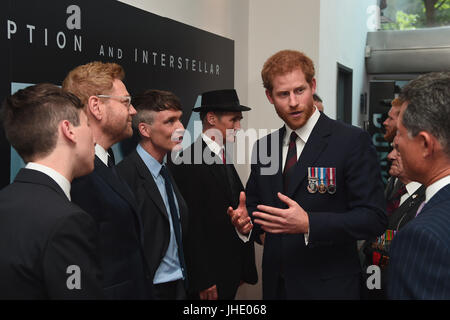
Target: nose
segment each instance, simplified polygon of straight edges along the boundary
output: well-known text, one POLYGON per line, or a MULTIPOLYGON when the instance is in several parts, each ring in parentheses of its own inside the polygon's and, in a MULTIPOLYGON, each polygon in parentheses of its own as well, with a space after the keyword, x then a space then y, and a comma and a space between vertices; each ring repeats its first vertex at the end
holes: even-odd
POLYGON ((133 105, 131 104, 130 103, 129 113, 130 115, 134 115, 138 113, 137 112, 133 105))
POLYGON ((236 130, 240 130, 241 128, 240 120, 239 120, 235 122, 234 129, 236 130))
POLYGON ((289 104, 292 108, 293 107, 297 106, 297 102, 296 95, 295 96, 294 92, 291 92, 289 96, 289 104))

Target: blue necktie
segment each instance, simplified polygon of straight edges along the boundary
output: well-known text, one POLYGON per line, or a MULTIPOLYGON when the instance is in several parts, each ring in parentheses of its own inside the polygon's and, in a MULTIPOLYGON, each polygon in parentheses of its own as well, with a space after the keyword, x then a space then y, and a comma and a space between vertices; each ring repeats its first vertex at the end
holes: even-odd
POLYGON ((169 174, 165 166, 163 165, 160 172, 165 181, 165 185, 166 193, 168 197, 170 213, 172 219, 173 227, 178 248, 178 254, 181 267, 184 279, 187 279, 186 274, 186 270, 184 257, 182 240, 181 233, 181 226, 180 221, 178 215, 178 211, 175 204, 174 194, 169 174))

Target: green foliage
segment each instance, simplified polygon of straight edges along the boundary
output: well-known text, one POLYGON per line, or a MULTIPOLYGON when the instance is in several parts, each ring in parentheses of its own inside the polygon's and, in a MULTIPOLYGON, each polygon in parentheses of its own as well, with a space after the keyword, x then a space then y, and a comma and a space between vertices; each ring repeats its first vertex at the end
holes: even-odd
POLYGON ((430 23, 435 26, 450 26, 450 0, 436 0, 434 6, 434 21, 427 21, 427 16, 426 12, 425 1, 434 1, 432 0, 409 0, 406 2, 399 0, 388 0, 388 7, 386 11, 392 17, 395 11, 395 22, 383 23, 381 27, 384 30, 401 30, 423 28, 428 27, 430 23))

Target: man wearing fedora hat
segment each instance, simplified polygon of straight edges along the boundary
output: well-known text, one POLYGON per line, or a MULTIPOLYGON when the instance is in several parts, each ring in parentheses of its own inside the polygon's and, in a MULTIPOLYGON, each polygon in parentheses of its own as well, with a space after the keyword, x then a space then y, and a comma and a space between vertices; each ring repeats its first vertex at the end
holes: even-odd
POLYGON ((190 286, 192 290, 193 298, 208 299, 234 299, 238 288, 243 282, 255 284, 257 280, 253 243, 241 241, 227 214, 228 206, 236 207, 239 201, 239 194, 244 188, 232 162, 232 158, 225 148, 228 142, 234 142, 236 131, 240 129, 240 122, 242 118, 242 112, 252 110, 241 105, 234 89, 210 91, 203 93, 201 106, 193 109, 194 112, 199 112, 203 128, 203 132, 199 138, 181 154, 179 159, 190 159, 179 164, 172 163, 171 170, 178 186, 186 201, 192 215, 190 219, 190 245, 189 252, 186 256, 189 269, 190 286), (209 195, 205 200, 205 194, 209 195))

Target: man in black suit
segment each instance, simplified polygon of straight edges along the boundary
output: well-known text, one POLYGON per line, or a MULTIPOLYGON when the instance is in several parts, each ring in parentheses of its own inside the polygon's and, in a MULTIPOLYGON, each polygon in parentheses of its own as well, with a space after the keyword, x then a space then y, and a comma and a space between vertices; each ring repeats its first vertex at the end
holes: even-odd
POLYGON ((426 186, 425 195, 425 202, 419 208, 415 218, 396 234, 391 245, 388 275, 388 298, 393 299, 450 299, 450 141, 450 72, 437 72, 423 75, 412 81, 403 88, 400 97, 404 102, 402 106, 397 124, 397 134, 394 140, 394 146, 400 152, 406 175, 426 186))
POLYGON ((254 248, 253 242, 245 242, 241 241, 227 214, 228 206, 237 206, 240 192, 244 189, 241 181, 234 167, 232 153, 228 152, 226 148, 227 142, 234 142, 236 131, 240 129, 240 122, 242 118, 242 111, 247 111, 251 109, 240 104, 236 91, 232 89, 206 92, 202 94, 202 105, 192 111, 199 112, 203 127, 203 132, 200 138, 188 148, 172 163, 171 170, 191 212, 190 229, 192 243, 189 257, 193 264, 190 270, 192 291, 202 299, 234 299, 238 288, 244 282, 252 284, 257 283, 254 248))
POLYGON ((179 100, 173 93, 159 90, 148 90, 132 99, 137 110, 137 114, 133 119, 133 126, 140 136, 140 141, 136 149, 131 154, 118 164, 117 168, 122 178, 128 183, 136 197, 140 214, 142 218, 145 237, 144 248, 147 261, 150 268, 150 276, 153 281, 156 298, 162 300, 178 300, 185 299, 188 282, 185 258, 185 248, 188 226, 188 209, 164 162, 165 155, 174 149, 180 147, 184 130, 180 120, 182 113, 181 104, 179 100))
POLYGON ((151 297, 151 281, 143 252, 143 237, 142 223, 138 213, 134 197, 128 186, 119 177, 114 166, 114 157, 110 148, 114 144, 132 135, 131 118, 137 112, 131 104, 131 98, 123 82, 124 74, 122 67, 114 63, 93 62, 77 67, 69 73, 63 83, 63 89, 73 93, 78 96, 86 108, 89 121, 96 141, 95 152, 95 168, 93 173, 74 181, 72 191, 73 201, 91 215, 97 223, 100 231, 100 251, 101 265, 103 272, 103 288, 107 299, 146 299, 151 297))
POLYGON ((281 129, 257 141, 254 148, 250 175, 246 188, 246 205, 239 205, 237 209, 229 211, 236 226, 244 232, 252 227, 252 238, 262 232, 266 232, 263 261, 263 298, 269 299, 360 299, 361 268, 357 250, 357 240, 379 236, 385 229, 387 223, 380 170, 375 150, 366 131, 330 119, 315 108, 312 95, 315 91, 314 66, 311 60, 299 51, 283 50, 270 57, 263 66, 262 76, 267 98, 285 124, 281 129), (253 225, 247 212, 252 216, 253 225))
POLYGON ((5 100, 3 107, 3 124, 8 140, 27 164, 25 168, 20 170, 13 183, 0 191, 0 299, 96 299, 102 297, 100 268, 97 254, 98 238, 95 223, 89 215, 70 201, 71 180, 89 173, 94 169, 94 141, 83 106, 77 97, 51 84, 40 84, 20 90, 5 100))
POLYGON ((402 185, 404 190, 398 190, 396 195, 393 196, 388 204, 387 212, 388 216, 388 223, 387 230, 380 236, 370 241, 367 241, 363 244, 361 249, 364 255, 364 269, 372 265, 380 266, 381 272, 380 286, 370 285, 366 284, 364 293, 364 297, 370 299, 386 299, 387 277, 387 271, 389 264, 390 246, 394 236, 401 229, 410 221, 415 218, 418 208, 425 199, 425 186, 415 181, 411 181, 406 175, 403 166, 401 156, 395 147, 387 156, 391 163, 389 174, 394 178, 398 178, 402 185))

